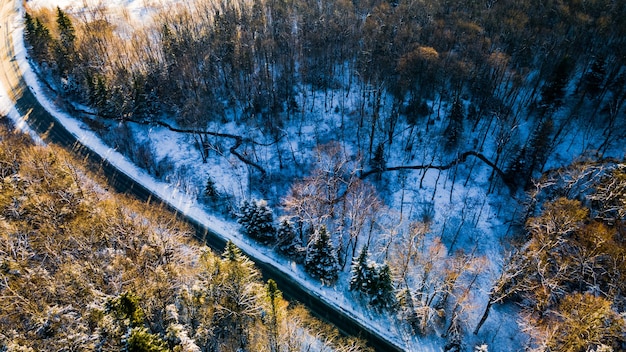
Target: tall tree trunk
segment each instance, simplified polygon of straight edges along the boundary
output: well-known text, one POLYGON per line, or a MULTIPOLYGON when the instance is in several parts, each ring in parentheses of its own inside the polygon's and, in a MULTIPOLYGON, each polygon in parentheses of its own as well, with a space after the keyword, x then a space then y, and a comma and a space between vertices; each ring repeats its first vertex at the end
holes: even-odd
POLYGON ((488 317, 490 310, 491 307, 493 303, 492 295, 490 295, 489 298, 487 305, 478 323, 473 332, 474 335, 477 335, 480 329, 488 317))

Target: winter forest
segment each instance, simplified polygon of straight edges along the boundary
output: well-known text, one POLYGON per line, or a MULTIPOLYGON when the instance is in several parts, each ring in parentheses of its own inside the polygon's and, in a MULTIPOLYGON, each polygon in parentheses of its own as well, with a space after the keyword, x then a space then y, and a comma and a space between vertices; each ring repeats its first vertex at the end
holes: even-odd
MULTIPOLYGON (((149 18, 138 23, 129 13, 100 6, 50 7, 28 6, 24 22, 29 56, 57 104, 72 113, 110 145, 158 179, 166 180, 199 199, 208 209, 239 224, 241 235, 302 267, 317 284, 343 292, 373 318, 393 321, 403 340, 416 344, 426 341, 444 351, 617 351, 626 349, 626 227, 626 149, 626 2, 606 0, 316 0, 167 1, 151 8, 149 18)), ((113 330, 134 299, 132 294, 110 300, 107 321, 113 330)), ((146 328, 135 326, 133 315, 124 323, 147 339, 167 336, 165 310, 162 319, 146 328)), ((240 351, 255 351, 253 335, 241 329, 222 338, 240 338, 240 351)), ((5 186, 21 187, 1 161, 5 186)), ((8 201, 0 206, 4 218, 20 207, 8 201)), ((207 259, 209 267, 235 265, 227 260, 207 259)), ((214 341, 202 351, 223 351, 214 341)), ((293 351, 275 343, 268 351, 293 351)), ((266 338, 275 338, 276 316, 266 338)))
POLYGON ((274 281, 261 282, 260 275, 251 262, 230 241, 222 254, 213 253, 193 239, 191 230, 162 209, 107 192, 98 178, 60 148, 35 146, 23 136, 16 136, 0 125, 0 212, 0 279, 0 351, 179 351, 183 352, 218 351, 303 351, 312 349, 350 352, 369 351, 360 340, 341 338, 336 330, 312 318, 301 305, 288 305, 274 281))

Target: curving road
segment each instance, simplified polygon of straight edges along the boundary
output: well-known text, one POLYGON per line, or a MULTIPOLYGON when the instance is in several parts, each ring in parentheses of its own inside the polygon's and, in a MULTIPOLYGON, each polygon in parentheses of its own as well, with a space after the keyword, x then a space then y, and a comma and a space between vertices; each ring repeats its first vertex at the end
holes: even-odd
MULTIPOLYGON (((221 252, 225 246, 225 240, 205 226, 179 212, 176 208, 161 199, 145 187, 115 167, 101 156, 81 143, 50 114, 39 103, 24 81, 15 57, 12 41, 12 31, 14 18, 19 15, 16 0, 2 0, 0 6, 0 81, 21 116, 25 116, 29 127, 47 142, 59 145, 74 152, 77 156, 86 161, 89 167, 103 174, 110 185, 118 192, 129 194, 140 200, 159 204, 173 212, 182 220, 190 224, 196 230, 196 237, 215 250, 221 252)), ((376 351, 403 351, 399 347, 383 338, 342 311, 328 304, 323 298, 308 290, 272 264, 259 260, 245 253, 253 260, 265 279, 272 278, 277 282, 285 298, 303 303, 316 316, 334 325, 344 334, 364 338, 376 351)))

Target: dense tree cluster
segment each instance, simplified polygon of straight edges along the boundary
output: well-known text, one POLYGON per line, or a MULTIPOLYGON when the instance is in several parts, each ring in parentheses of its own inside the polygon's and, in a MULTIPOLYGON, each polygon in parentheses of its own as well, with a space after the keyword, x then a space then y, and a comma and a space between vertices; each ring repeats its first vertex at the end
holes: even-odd
POLYGON ((336 252, 326 228, 322 226, 314 235, 314 239, 309 247, 308 247, 304 264, 307 271, 314 277, 327 284, 333 284, 337 280, 339 270, 336 252))
POLYGON ((284 201, 284 211, 293 221, 298 234, 308 248, 315 239, 314 235, 323 225, 336 246, 338 262, 343 269, 356 254, 359 243, 370 239, 373 235, 376 219, 386 211, 375 189, 369 182, 361 180, 358 176, 360 161, 350 158, 345 149, 337 143, 332 142, 317 147, 314 151, 316 161, 315 168, 310 175, 294 183, 284 201))
POLYGON ((606 348, 613 350, 623 350, 626 345, 626 323, 622 313, 626 307, 625 290, 623 278, 626 273, 626 247, 623 240, 624 232, 624 201, 615 202, 616 198, 624 199, 623 165, 582 164, 556 172, 538 183, 538 191, 533 194, 540 209, 525 222, 527 238, 505 266, 502 275, 492 290, 489 304, 517 298, 525 309, 524 314, 526 330, 533 339, 538 350, 553 351, 561 350, 578 351, 606 348))
POLYGON ((255 200, 249 201, 245 200, 240 207, 240 212, 238 215, 238 221, 242 227, 242 232, 246 235, 259 241, 266 244, 272 243, 276 241, 276 230, 274 226, 274 220, 272 211, 264 200, 255 200))
MULTIPOLYGON (((456 230, 435 235, 430 228, 431 213, 419 220, 402 212, 406 176, 396 170, 424 170, 419 183, 420 190, 428 169, 438 170, 431 202, 441 179, 453 199, 459 163, 471 154, 492 167, 489 192, 500 187, 498 176, 514 191, 531 188, 564 134, 577 125, 587 142, 600 155, 626 137, 625 105, 626 99, 626 2, 609 0, 389 1, 312 1, 290 0, 228 1, 194 0, 158 12, 152 25, 127 31, 110 21, 105 11, 94 10, 87 16, 69 16, 61 10, 26 14, 26 36, 32 56, 63 91, 64 98, 92 106, 91 122, 103 128, 111 121, 165 124, 190 135, 205 163, 211 150, 222 152, 218 137, 235 139, 231 152, 250 167, 250 181, 272 205, 281 204, 279 223, 266 202, 245 201, 237 212, 243 233, 300 262, 311 275, 329 285, 338 282, 352 262, 350 288, 376 308, 389 308, 417 334, 438 332, 447 339, 446 350, 462 350, 462 337, 472 313, 474 287, 485 266, 485 258, 474 250, 457 250, 459 234, 469 220, 465 204, 456 230), (395 187, 396 179, 403 189, 399 215, 386 208, 375 187, 395 187), (268 182, 287 176, 296 176, 274 195, 264 191, 268 182), (247 131, 247 138, 218 133, 227 122, 247 131), (404 169, 391 167, 390 161, 410 164, 421 157, 421 165, 404 169), (374 183, 367 182, 367 175, 376 175, 374 183), (280 175, 265 172, 273 167, 280 175)), ((483 324, 493 304, 515 299, 524 304, 528 331, 538 349, 550 350, 623 349, 622 264, 625 172, 618 168, 591 182, 586 178, 601 172, 577 172, 571 180, 588 180, 534 197, 525 224, 526 237, 505 264, 489 296, 489 302, 474 332, 483 324), (592 314, 601 311, 602 325, 592 314)), ((250 346, 252 338, 237 331, 260 318, 236 304, 237 320, 228 322, 236 331, 218 331, 217 336, 239 346, 250 346)), ((164 334, 144 326, 124 325, 145 343, 164 334)), ((220 195, 209 177, 204 193, 213 203, 220 195)), ((233 248, 220 265, 240 263, 233 248)), ((269 318, 270 331, 277 331, 277 319, 269 318)), ((268 297, 277 297, 275 289, 267 285, 268 297)), ((474 176, 471 164, 464 186, 474 176)), ((280 340, 270 337, 272 347, 280 340)))
MULTIPOLYGON (((110 21, 102 7, 89 12, 89 16, 71 17, 58 8, 54 13, 26 14, 26 36, 35 59, 51 69, 70 98, 94 107, 100 116, 126 121, 151 122, 165 115, 173 116, 178 125, 195 130, 195 141, 205 160, 211 145, 205 134, 212 124, 231 121, 261 130, 269 140, 279 141, 286 121, 306 120, 308 112, 320 107, 327 113, 334 109, 353 124, 359 153, 374 161, 372 168, 385 169, 379 146, 392 145, 402 133, 403 122, 429 126, 449 111, 446 127, 438 129, 449 149, 467 137, 466 125, 472 125, 472 133, 481 123, 488 129, 498 123, 502 133, 513 133, 513 143, 503 143, 495 158, 503 165, 521 166, 513 157, 526 158, 529 136, 515 128, 524 119, 534 125, 551 119, 557 109, 567 104, 568 117, 553 121, 557 132, 564 128, 583 111, 592 116, 577 121, 587 128, 609 127, 603 149, 623 134, 610 129, 622 124, 617 117, 623 114, 626 92, 623 88, 626 27, 626 4, 610 0, 580 1, 449 1, 325 1, 314 3, 296 0, 235 1, 223 4, 208 0, 198 0, 175 5, 157 14, 152 25, 125 32, 110 21), (509 155, 510 160, 499 159, 502 154, 509 155)), ((412 135, 406 138, 408 156, 412 143, 412 135)), ((522 175, 534 172, 528 164, 522 175)), ((283 169, 282 149, 277 147, 283 169)))
POLYGON ((384 264, 380 265, 369 260, 369 253, 366 245, 361 251, 358 257, 353 259, 351 269, 350 290, 355 290, 367 295, 369 299, 369 303, 376 308, 389 308, 393 306, 395 299, 395 291, 391 271, 388 264, 384 264))
MULTIPOLYGON (((478 276, 483 274, 485 259, 475 253, 449 252, 441 238, 433 235, 428 223, 416 222, 408 225, 382 203, 372 185, 358 178, 358 161, 349 159, 339 145, 332 143, 316 148, 317 167, 310 176, 295 183, 284 201, 285 215, 276 227, 271 216, 259 216, 272 213, 264 201, 244 201, 238 213, 238 219, 244 233, 255 239, 258 231, 246 229, 276 228, 276 251, 304 264, 303 268, 315 279, 326 285, 344 285, 355 292, 357 300, 380 312, 385 311, 389 314, 397 314, 399 321, 407 323, 416 334, 427 334, 440 329, 450 330, 445 339, 453 345, 457 344, 468 324, 468 316, 473 310, 470 296, 478 276), (350 263, 348 277, 342 275, 346 261, 350 263), (376 254, 370 255, 370 243, 376 254)), ((273 241, 264 244, 274 245, 273 241)))
POLYGON ((263 285, 253 264, 229 241, 221 258, 189 240, 190 232, 170 214, 105 191, 60 148, 34 146, 21 136, 0 129, 0 317, 0 351, 39 351, 62 350, 98 351, 288 351, 316 348, 345 351, 366 351, 358 341, 345 341, 334 331, 315 321, 300 307, 289 307, 273 280, 263 285))
POLYGON ((280 223, 277 229, 277 248, 278 252, 290 257, 294 258, 298 260, 302 257, 305 250, 303 247, 302 242, 296 233, 293 225, 288 219, 283 219, 280 223))

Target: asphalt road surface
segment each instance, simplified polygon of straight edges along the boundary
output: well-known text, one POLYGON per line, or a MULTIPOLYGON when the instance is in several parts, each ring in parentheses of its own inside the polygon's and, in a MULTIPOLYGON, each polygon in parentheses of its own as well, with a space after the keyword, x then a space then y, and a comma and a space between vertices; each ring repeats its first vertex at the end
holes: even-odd
MULTIPOLYGON (((120 193, 129 194, 142 201, 157 203, 175 213, 183 221, 187 222, 195 229, 197 238, 216 251, 222 252, 225 246, 225 241, 205 226, 185 216, 154 194, 148 189, 119 170, 98 154, 82 144, 51 115, 39 103, 36 97, 27 87, 14 56, 12 41, 12 22, 17 13, 15 7, 17 0, 1 0, 0 11, 0 80, 21 116, 25 116, 29 127, 48 143, 54 143, 72 151, 79 160, 84 160, 90 168, 102 173, 111 187, 120 193)), ((345 335, 359 337, 367 341, 369 345, 378 351, 403 351, 399 347, 383 338, 348 315, 328 304, 323 298, 308 290, 270 263, 263 262, 245 253, 253 260, 266 280, 270 278, 276 281, 285 298, 302 303, 317 317, 335 326, 345 335)))

